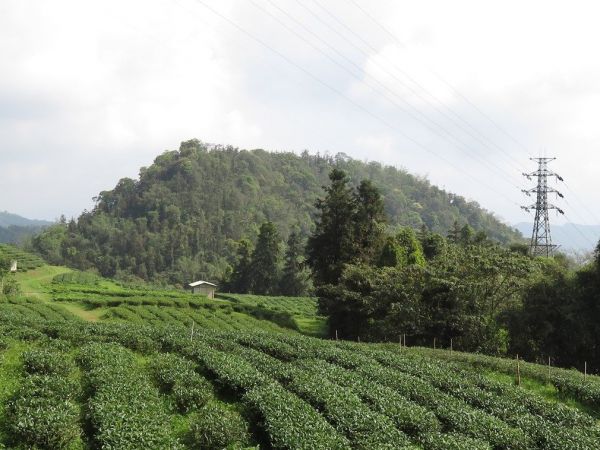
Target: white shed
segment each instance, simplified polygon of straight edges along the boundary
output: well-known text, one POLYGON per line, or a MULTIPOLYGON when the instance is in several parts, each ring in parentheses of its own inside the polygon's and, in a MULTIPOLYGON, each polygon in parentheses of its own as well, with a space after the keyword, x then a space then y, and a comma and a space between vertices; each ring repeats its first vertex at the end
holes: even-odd
POLYGON ((199 294, 204 295, 211 299, 214 299, 215 292, 218 285, 205 281, 200 280, 188 284, 188 288, 190 288, 194 294, 199 294))

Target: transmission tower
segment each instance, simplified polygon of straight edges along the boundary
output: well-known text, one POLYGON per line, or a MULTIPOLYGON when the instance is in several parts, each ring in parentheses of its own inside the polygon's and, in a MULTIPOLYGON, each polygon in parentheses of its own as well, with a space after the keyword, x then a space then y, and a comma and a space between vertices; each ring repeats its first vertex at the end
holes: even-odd
POLYGON ((538 163, 538 169, 531 173, 522 173, 529 181, 537 177, 537 186, 528 190, 522 190, 522 192, 529 196, 536 193, 536 202, 532 205, 521 207, 528 212, 535 211, 535 218, 530 245, 530 254, 533 256, 543 256, 548 257, 553 256, 554 251, 558 246, 552 244, 550 228, 549 211, 553 209, 564 216, 564 212, 558 207, 548 202, 548 198, 549 194, 556 194, 559 198, 564 198, 563 194, 555 189, 548 186, 548 178, 554 177, 558 180, 563 181, 561 176, 548 170, 548 163, 555 160, 557 158, 529 158, 538 163))

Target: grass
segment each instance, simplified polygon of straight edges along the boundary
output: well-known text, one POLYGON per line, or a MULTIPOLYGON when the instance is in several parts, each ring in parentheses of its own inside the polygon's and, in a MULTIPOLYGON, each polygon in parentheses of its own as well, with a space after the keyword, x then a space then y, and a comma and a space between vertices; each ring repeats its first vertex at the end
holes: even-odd
POLYGON ((74 315, 86 321, 95 322, 101 320, 101 318, 108 310, 108 308, 99 308, 91 309, 87 308, 82 305, 77 303, 67 302, 54 303, 59 305, 66 310, 70 312, 74 315))
POLYGON ((15 275, 17 281, 20 285, 24 295, 37 298, 41 300, 50 301, 51 299, 51 295, 48 291, 49 286, 54 276, 72 271, 71 269, 61 266, 55 266, 45 265, 38 268, 25 272, 20 272, 15 275))
POLYGON ((318 337, 324 337, 327 333, 327 322, 326 318, 322 317, 295 317, 294 319, 301 333, 311 336, 318 337))
MULTIPOLYGON (((589 414, 600 420, 600 410, 592 408, 570 397, 564 395, 552 384, 547 382, 545 383, 538 380, 521 376, 521 388, 527 391, 537 395, 553 403, 561 403, 567 406, 578 409, 589 414)), ((503 373, 492 371, 487 371, 482 374, 490 380, 501 382, 507 384, 516 384, 516 377, 503 373)))

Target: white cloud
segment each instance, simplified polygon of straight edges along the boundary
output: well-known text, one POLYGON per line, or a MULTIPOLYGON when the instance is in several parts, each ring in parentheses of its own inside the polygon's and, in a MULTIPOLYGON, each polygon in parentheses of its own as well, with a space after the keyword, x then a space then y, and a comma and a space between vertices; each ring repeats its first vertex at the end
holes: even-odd
MULTIPOLYGON (((474 0, 404 2, 356 0, 405 43, 401 46, 345 0, 319 2, 357 34, 351 34, 315 3, 288 0, 275 3, 364 69, 357 80, 250 3, 240 0, 205 0, 212 7, 391 126, 369 115, 192 0, 77 1, 7 0, 0 4, 0 131, 0 207, 29 216, 53 218, 63 213, 74 215, 91 205, 91 198, 101 190, 111 188, 122 176, 134 176, 159 153, 192 136, 210 142, 280 150, 342 151, 361 159, 377 160, 429 176, 432 182, 473 199, 514 223, 526 218, 514 204, 523 201, 515 183, 525 185, 514 165, 532 167, 524 150, 433 74, 433 69, 535 154, 541 146, 559 158, 554 167, 569 181, 571 189, 600 217, 597 201, 600 131, 596 125, 600 105, 600 62, 595 57, 600 30, 595 24, 600 8, 592 1, 479 2, 474 0), (416 115, 438 130, 438 136, 405 114, 371 88, 375 85, 398 103, 408 102, 416 115), (439 125, 468 146, 474 158, 450 143, 439 125), (437 157, 404 138, 404 134, 428 147, 437 157), (410 79, 427 88, 425 94, 410 79), (443 161, 452 160, 459 170, 443 161)), ((346 63, 264 0, 254 0, 342 64, 346 63)), ((569 217, 573 220, 594 222, 582 208, 577 208, 585 218, 569 217)))

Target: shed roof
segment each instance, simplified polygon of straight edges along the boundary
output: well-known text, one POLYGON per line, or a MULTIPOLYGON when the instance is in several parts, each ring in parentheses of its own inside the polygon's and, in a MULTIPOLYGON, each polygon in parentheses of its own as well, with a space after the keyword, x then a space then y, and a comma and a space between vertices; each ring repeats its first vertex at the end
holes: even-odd
POLYGON ((189 287, 195 287, 203 285, 209 285, 207 286, 217 287, 217 285, 216 284, 205 281, 200 280, 188 284, 189 287))

